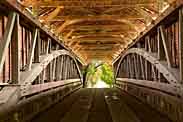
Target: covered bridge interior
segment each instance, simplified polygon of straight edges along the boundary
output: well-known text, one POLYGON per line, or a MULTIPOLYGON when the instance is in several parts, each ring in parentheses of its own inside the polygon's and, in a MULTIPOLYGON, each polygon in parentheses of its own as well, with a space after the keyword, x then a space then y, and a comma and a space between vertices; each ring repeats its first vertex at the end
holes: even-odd
POLYGON ((183 0, 0 0, 0 122, 101 122, 183 122, 183 0), (83 72, 86 68, 94 59, 108 64, 113 68, 114 76, 113 87, 106 89, 85 88, 86 76, 83 72))

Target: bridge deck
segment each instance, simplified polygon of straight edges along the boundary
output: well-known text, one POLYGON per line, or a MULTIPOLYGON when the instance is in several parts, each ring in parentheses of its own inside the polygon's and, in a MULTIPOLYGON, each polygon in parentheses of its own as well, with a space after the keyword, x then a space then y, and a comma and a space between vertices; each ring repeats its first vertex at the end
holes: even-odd
POLYGON ((116 89, 82 89, 67 97, 62 101, 56 105, 45 111, 40 114, 33 119, 32 122, 170 122, 170 120, 166 117, 151 109, 151 108, 125 93, 120 91, 116 89))

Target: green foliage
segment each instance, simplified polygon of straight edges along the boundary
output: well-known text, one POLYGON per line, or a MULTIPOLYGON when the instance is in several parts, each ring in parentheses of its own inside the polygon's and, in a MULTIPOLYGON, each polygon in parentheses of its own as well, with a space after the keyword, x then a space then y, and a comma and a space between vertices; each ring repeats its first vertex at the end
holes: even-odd
POLYGON ((87 81, 90 81, 93 85, 97 83, 96 82, 100 79, 110 86, 113 84, 114 76, 112 69, 108 64, 102 63, 99 64, 95 63, 91 63, 85 71, 87 72, 87 81))
POLYGON ((95 64, 90 64, 88 68, 87 69, 87 75, 94 75, 96 71, 95 64))
POLYGON ((104 64, 102 65, 101 66, 101 73, 102 71, 101 76, 101 80, 102 80, 111 86, 113 84, 114 76, 112 69, 109 65, 105 64, 104 64))
POLYGON ((95 63, 93 63, 89 65, 87 69, 85 69, 87 73, 86 77, 87 75, 87 81, 88 81, 93 85, 95 85, 98 79, 98 76, 96 74, 97 69, 95 67, 95 63))

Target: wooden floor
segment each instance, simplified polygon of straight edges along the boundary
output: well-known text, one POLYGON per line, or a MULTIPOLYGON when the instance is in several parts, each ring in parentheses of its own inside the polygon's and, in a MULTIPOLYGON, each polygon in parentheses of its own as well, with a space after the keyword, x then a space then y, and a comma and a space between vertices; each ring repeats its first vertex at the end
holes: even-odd
POLYGON ((41 113, 32 120, 32 122, 172 122, 166 118, 166 117, 151 109, 151 108, 132 97, 125 93, 119 90, 114 88, 112 89, 89 89, 85 88, 87 89, 81 89, 67 97, 62 101, 56 105, 51 107, 51 108, 41 113))

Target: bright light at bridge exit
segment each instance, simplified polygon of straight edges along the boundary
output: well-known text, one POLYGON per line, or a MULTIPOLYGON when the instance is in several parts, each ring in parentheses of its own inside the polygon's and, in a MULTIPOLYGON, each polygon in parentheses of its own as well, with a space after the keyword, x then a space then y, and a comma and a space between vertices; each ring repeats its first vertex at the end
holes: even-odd
POLYGON ((97 88, 110 88, 110 86, 103 81, 99 80, 94 87, 97 88))
POLYGON ((104 82, 105 81, 98 80, 94 86, 92 86, 90 82, 90 84, 88 84, 88 88, 110 88, 110 85, 104 82))
POLYGON ((111 88, 113 83, 114 77, 112 68, 109 64, 101 62, 102 61, 96 61, 92 62, 88 67, 87 72, 87 80, 86 78, 87 82, 87 88, 111 88))

